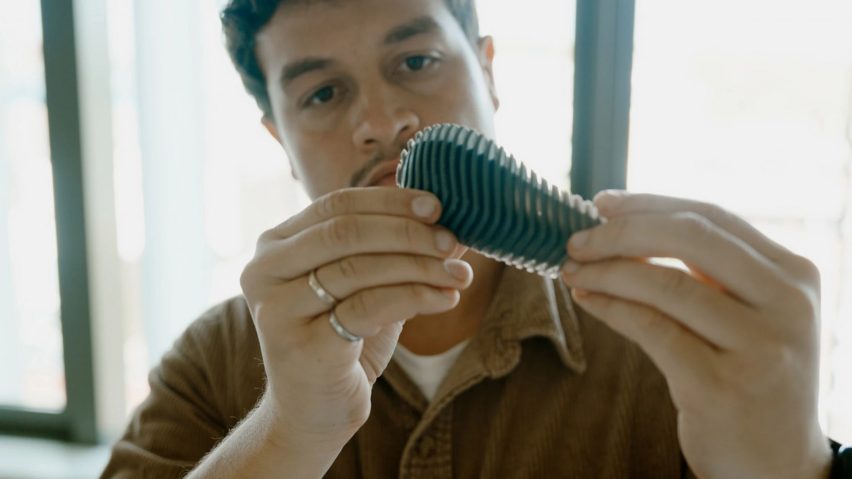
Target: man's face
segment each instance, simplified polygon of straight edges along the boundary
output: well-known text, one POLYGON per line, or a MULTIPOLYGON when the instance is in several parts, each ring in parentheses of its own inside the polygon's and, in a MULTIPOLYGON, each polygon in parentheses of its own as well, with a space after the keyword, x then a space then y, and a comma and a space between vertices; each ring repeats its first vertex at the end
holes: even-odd
POLYGON ((264 119, 289 155, 295 172, 312 198, 344 187, 392 185, 395 168, 404 145, 419 130, 434 123, 451 122, 466 125, 494 137, 493 117, 497 104, 491 73, 492 45, 489 37, 473 47, 442 0, 356 0, 305 2, 282 6, 257 37, 257 56, 266 79, 274 120, 264 119))

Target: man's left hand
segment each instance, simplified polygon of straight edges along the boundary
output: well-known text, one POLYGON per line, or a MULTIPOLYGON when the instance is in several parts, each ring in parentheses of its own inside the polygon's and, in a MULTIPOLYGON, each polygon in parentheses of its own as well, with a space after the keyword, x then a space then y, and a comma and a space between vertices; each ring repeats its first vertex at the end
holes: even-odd
POLYGON ((572 236, 568 246, 570 261, 563 266, 562 276, 578 304, 616 331, 639 344, 666 377, 677 412, 679 440, 684 455, 692 470, 701 478, 827 478, 830 453, 827 440, 818 424, 818 393, 820 281, 818 269, 810 261, 773 242, 742 219, 712 204, 652 195, 609 191, 598 195, 594 201, 607 223, 572 236), (672 258, 682 261, 689 270, 663 266, 649 258, 672 258))

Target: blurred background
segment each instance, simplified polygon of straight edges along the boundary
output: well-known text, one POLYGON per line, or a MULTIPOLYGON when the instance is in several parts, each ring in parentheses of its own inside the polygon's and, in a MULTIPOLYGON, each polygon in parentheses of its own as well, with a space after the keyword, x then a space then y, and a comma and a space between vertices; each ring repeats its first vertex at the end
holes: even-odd
MULTIPOLYGON (((283 151, 260 125, 260 112, 242 87, 222 45, 218 13, 225 0, 0 0, 0 477, 91 477, 106 460, 106 447, 124 428, 128 415, 147 394, 146 374, 186 326, 210 305, 240 293, 238 279, 260 233, 308 205, 306 195, 292 177, 283 151), (21 435, 60 438, 64 443, 25 439, 21 435)), ((495 74, 502 105, 497 118, 499 142, 548 180, 565 188, 585 184, 589 193, 602 182, 578 183, 579 162, 587 162, 630 189, 713 201, 745 217, 770 237, 817 263, 822 275, 821 420, 826 431, 840 441, 852 442, 852 169, 852 3, 846 0, 656 1, 479 0, 482 31, 496 40, 495 74), (597 161, 600 149, 621 145, 611 156, 597 161)))

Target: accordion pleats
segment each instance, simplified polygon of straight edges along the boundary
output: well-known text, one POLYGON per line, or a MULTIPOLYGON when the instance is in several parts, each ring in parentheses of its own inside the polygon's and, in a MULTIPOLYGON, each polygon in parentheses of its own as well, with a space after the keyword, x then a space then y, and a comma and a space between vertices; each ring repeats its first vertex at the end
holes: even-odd
POLYGON ((443 212, 437 223, 446 227, 456 235, 460 242, 488 256, 516 267, 547 276, 556 277, 560 265, 567 259, 566 242, 574 232, 594 226, 603 222, 592 202, 560 190, 528 169, 491 140, 469 128, 452 124, 439 124, 425 128, 410 141, 402 154, 396 177, 398 186, 428 191, 437 196, 443 205, 443 212))

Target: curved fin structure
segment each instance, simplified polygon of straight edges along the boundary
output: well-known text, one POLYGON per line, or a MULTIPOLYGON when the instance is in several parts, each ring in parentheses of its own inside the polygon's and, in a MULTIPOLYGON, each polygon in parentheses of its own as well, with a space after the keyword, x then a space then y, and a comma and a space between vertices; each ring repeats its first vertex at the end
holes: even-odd
POLYGON ((519 268, 546 276, 557 277, 560 265, 567 259, 566 242, 574 232, 604 223, 593 203, 552 186, 483 135, 467 127, 451 124, 437 124, 418 132, 402 153, 396 177, 399 187, 427 190, 439 198, 443 206, 443 213, 438 223, 450 229, 462 243, 487 256, 519 268))

